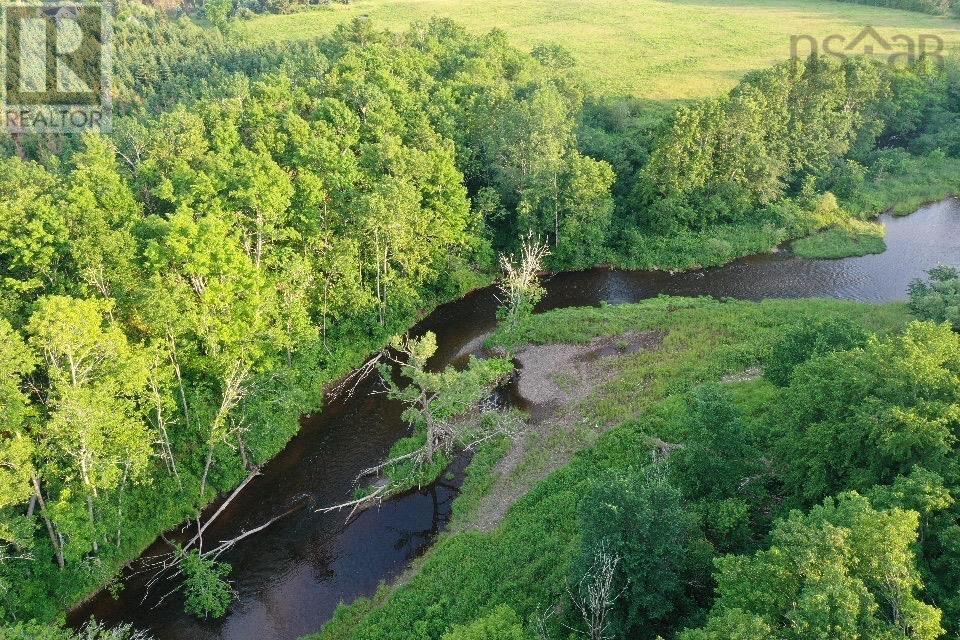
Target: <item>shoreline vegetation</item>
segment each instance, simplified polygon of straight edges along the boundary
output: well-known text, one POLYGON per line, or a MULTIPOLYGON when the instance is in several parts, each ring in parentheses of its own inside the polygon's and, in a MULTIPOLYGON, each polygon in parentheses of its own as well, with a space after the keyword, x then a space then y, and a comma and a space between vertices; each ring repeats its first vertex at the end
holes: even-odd
MULTIPOLYGON (((796 239, 786 236, 772 247, 741 254, 732 254, 722 262, 698 264, 667 263, 667 266, 653 266, 654 269, 674 271, 695 270, 706 267, 722 266, 739 258, 766 253, 782 244, 790 243, 797 256, 813 258, 841 258, 882 252, 885 248, 882 241, 882 225, 879 237, 874 229, 880 224, 853 220, 849 223, 851 231, 844 229, 841 238, 836 238, 831 232, 835 228, 829 228, 825 231, 813 231, 796 239), (798 251, 796 245, 810 239, 809 251, 798 251), (867 231, 855 231, 864 228, 859 225, 870 225, 867 231), (866 242, 860 241, 860 236, 867 238, 866 242)), ((500 455, 505 454, 507 441, 499 438, 493 445, 480 449, 467 468, 467 479, 461 489, 460 496, 476 493, 482 494, 482 488, 490 482, 488 470, 498 462, 500 455)), ((453 302, 491 285, 490 279, 479 279, 476 286, 462 291, 454 297, 438 301, 431 307, 420 311, 416 319, 408 326, 413 326, 441 305, 453 302)), ((379 351, 371 350, 354 365, 324 385, 324 395, 350 377, 360 365, 379 351)), ((465 525, 459 521, 469 513, 469 508, 465 506, 467 499, 462 500, 458 497, 451 526, 455 530, 465 525)), ((445 472, 446 466, 437 466, 426 475, 407 482, 425 485, 432 483, 445 472)), ((955 192, 952 188, 944 192, 935 190, 930 192, 930 197, 919 196, 924 204, 936 202, 953 196, 955 192)), ((81 600, 70 606, 69 610, 77 609, 109 585, 109 581, 92 591, 81 600)), ((390 497, 399 497, 416 486, 412 484, 396 490, 390 497)), ((895 203, 891 203, 878 215, 898 209, 895 203)), ((186 521, 173 524, 169 530, 179 529, 186 521)), ((212 508, 225 493, 208 505, 205 510, 212 508)), ((147 549, 155 540, 151 540, 137 556, 147 549)), ((394 449, 393 454, 402 452, 402 442, 400 448, 394 449)), ((624 268, 614 264, 610 268, 624 268)), ((956 165, 960 172, 960 161, 956 165)))
MULTIPOLYGON (((758 236, 764 239, 754 246, 749 239, 743 246, 750 247, 764 247, 757 250, 745 249, 750 253, 724 254, 721 262, 706 261, 702 264, 690 264, 678 261, 650 267, 657 270, 680 271, 722 266, 739 258, 766 253, 788 243, 798 256, 816 259, 835 259, 883 252, 885 248, 882 238, 882 226, 874 222, 861 222, 854 219, 846 223, 840 234, 830 233, 837 227, 829 227, 825 230, 813 230, 794 238, 780 229, 769 237, 782 238, 770 246, 765 245, 767 231, 763 230, 758 236), (798 250, 798 243, 805 248, 798 250), (880 234, 874 229, 879 226, 880 234)), ((474 483, 480 486, 489 483, 489 477, 484 474, 484 468, 497 462, 497 452, 507 445, 506 440, 498 440, 494 446, 482 448, 467 469, 467 477, 460 494, 481 491, 474 488, 474 483)), ((453 302, 491 285, 491 279, 480 276, 475 286, 461 291, 454 297, 437 301, 431 306, 419 312, 411 327, 434 311, 438 306, 453 302)), ((918 195, 908 202, 920 202, 915 207, 953 197, 956 192, 956 188, 936 184, 927 195, 918 195)), ((379 351, 372 349, 337 376, 324 384, 324 395, 347 379, 360 365, 379 351)), ((89 592, 83 599, 71 605, 67 611, 77 609, 110 585, 109 581, 89 592)), ((430 484, 442 475, 446 467, 435 467, 430 475, 419 478, 421 485, 430 484)), ((894 203, 887 203, 884 209, 867 219, 878 217, 884 213, 903 210, 894 203)), ((413 489, 413 485, 395 491, 390 497, 395 497, 413 489)), ((458 506, 454 506, 454 514, 467 512, 458 497, 458 506)), ((212 508, 218 500, 226 496, 226 492, 205 506, 205 510, 212 508)), ((180 528, 187 521, 181 521, 169 526, 168 531, 180 528)), ((151 539, 133 559, 140 556, 156 539, 151 539)), ((708 245, 716 242, 717 236, 708 235, 705 241, 708 245)), ((450 522, 452 527, 461 526, 456 519, 450 522)), ((610 268, 630 268, 611 263, 610 268)), ((960 160, 955 166, 960 176, 960 160)), ((677 238, 678 241, 687 242, 687 238, 677 238)), ((730 229, 718 229, 722 233, 730 229)), ((389 343, 383 342, 381 349, 389 343)), ((960 178, 955 179, 960 186, 960 178)), ((702 255, 709 255, 705 250, 702 255)), ((400 452, 402 447, 393 452, 400 452)))
MULTIPOLYGON (((709 267, 721 266, 737 259, 768 252, 783 244, 792 243, 795 250, 798 242, 808 239, 817 243, 810 253, 796 253, 802 257, 821 258, 839 258, 862 255, 863 244, 845 235, 838 250, 836 239, 826 235, 826 248, 819 245, 826 232, 816 229, 803 232, 809 235, 800 235, 795 238, 784 230, 757 229, 741 236, 739 230, 721 226, 716 232, 708 231, 701 237, 705 247, 716 246, 718 241, 724 242, 723 235, 732 232, 733 236, 741 239, 742 244, 732 243, 743 248, 744 253, 722 253, 704 260, 702 264, 685 262, 683 257, 675 258, 676 262, 668 262, 663 265, 654 265, 647 268, 671 271, 694 270, 709 267), (773 240, 772 246, 767 244, 769 238, 773 240)), ((460 500, 460 496, 475 494, 482 496, 482 489, 491 482, 489 471, 499 460, 499 456, 506 453, 507 441, 502 439, 479 450, 467 469, 467 476, 454 507, 454 518, 451 522, 451 527, 454 531, 463 526, 471 526, 461 524, 469 510, 465 505, 468 499, 460 500)), ((956 161, 957 172, 945 183, 933 183, 925 194, 919 192, 906 180, 901 184, 894 178, 888 178, 886 188, 877 191, 885 194, 892 184, 893 191, 898 192, 902 187, 911 192, 910 199, 905 202, 916 203, 915 208, 954 196, 958 189, 953 184, 960 186, 960 178, 952 177, 960 175, 960 161, 956 161)), ((474 286, 460 291, 455 297, 439 300, 419 312, 416 319, 406 326, 412 326, 427 316, 439 306, 462 298, 474 292, 491 285, 491 278, 479 274, 474 286)), ((324 395, 350 375, 377 350, 373 348, 333 378, 324 384, 324 395)), ((112 584, 115 576, 98 586, 90 588, 85 596, 68 607, 67 612, 77 609, 112 584)), ((907 215, 914 210, 906 211, 895 202, 885 202, 883 209, 866 219, 871 219, 888 212, 901 212, 897 215, 907 215)), ((689 252, 690 236, 683 236, 673 239, 682 249, 672 255, 683 255, 689 252)), ((440 477, 446 467, 437 467, 432 470, 432 476, 419 478, 421 484, 428 484, 440 477)), ((138 558, 157 538, 149 538, 139 552, 134 552, 121 568, 138 558)), ((406 581, 408 574, 416 574, 416 566, 421 562, 419 558, 398 582, 406 581)), ((183 520, 168 525, 165 531, 178 529, 187 521, 183 520)), ((205 510, 211 509, 217 501, 228 495, 228 490, 205 506, 205 510)), ((694 254, 710 256, 709 250, 704 249, 694 254)), ((611 268, 636 268, 611 264, 611 268)), ((855 225, 859 222, 855 219, 845 224, 855 225)), ((369 603, 358 604, 361 609, 368 607, 369 603)), ((663 255, 671 256, 671 250, 667 249, 663 255)), ((872 239, 878 238, 875 234, 866 233, 872 239)), ((401 489, 391 497, 404 494, 401 489)), ((875 244, 866 243, 869 248, 875 248, 875 244)), ((875 227, 877 223, 863 223, 875 227)), ((671 239, 665 238, 669 248, 671 239)), ((381 348, 388 344, 385 340, 381 348)))
MULTIPOLYGON (((7 490, 0 505, 0 615, 4 621, 54 620, 97 588, 116 585, 117 572, 167 529, 194 518, 217 496, 230 492, 275 455, 298 430, 300 416, 322 407, 324 390, 432 308, 490 281, 500 255, 511 255, 532 235, 549 244, 551 271, 613 263, 624 268, 688 269, 722 264, 831 226, 850 225, 903 202, 935 199, 957 192, 960 158, 956 62, 941 69, 924 58, 896 68, 859 58, 837 61, 815 57, 751 72, 728 94, 678 106, 665 120, 641 100, 592 95, 577 76, 575 61, 563 47, 541 45, 528 53, 512 47, 502 32, 472 35, 454 22, 436 19, 396 34, 362 19, 341 25, 319 41, 256 45, 184 19, 175 22, 136 2, 119 3, 117 105, 122 111, 114 134, 55 140, 27 135, 4 139, 0 220, 0 382, 7 431, 0 435, 0 481, 7 490)), ((187 596, 193 615, 221 615, 229 604, 225 567, 196 549, 174 549, 175 567, 191 567, 190 584, 216 587, 214 602, 187 596)))
MULTIPOLYGON (((607 615, 625 626, 627 637, 723 640, 732 637, 767 638, 776 624, 786 624, 755 574, 736 577, 724 572, 739 563, 768 561, 778 556, 765 550, 771 543, 778 554, 804 552, 789 547, 810 535, 814 545, 822 544, 824 532, 814 528, 799 538, 784 536, 785 530, 807 518, 808 524, 836 510, 865 509, 862 521, 832 521, 848 536, 874 535, 858 528, 868 523, 901 521, 876 540, 880 547, 853 543, 853 555, 878 553, 885 558, 882 548, 899 547, 911 576, 916 633, 897 637, 934 639, 958 623, 954 573, 940 553, 957 554, 957 548, 940 546, 954 534, 952 500, 931 504, 923 539, 918 539, 917 512, 925 512, 912 501, 917 484, 946 498, 939 473, 931 473, 912 457, 891 483, 875 483, 881 468, 870 471, 867 461, 877 455, 874 450, 848 462, 850 476, 818 475, 819 464, 833 465, 830 449, 822 449, 817 424, 807 414, 849 421, 846 428, 871 428, 868 425, 879 413, 857 422, 857 410, 843 403, 853 395, 880 393, 872 402, 893 403, 896 411, 910 411, 910 394, 923 394, 937 384, 930 374, 960 358, 960 341, 948 326, 913 321, 904 304, 866 304, 830 300, 768 300, 763 302, 661 297, 633 304, 552 310, 526 319, 518 331, 497 331, 489 343, 514 351, 536 345, 565 350, 575 357, 585 345, 629 343, 629 336, 653 330, 661 336, 654 351, 608 353, 606 362, 598 365, 615 374, 587 395, 563 409, 587 417, 577 451, 568 465, 537 475, 537 465, 559 447, 569 446, 570 433, 559 438, 537 436, 537 454, 528 454, 528 465, 506 478, 497 463, 508 451, 500 443, 476 454, 482 462, 460 495, 450 530, 394 585, 384 585, 373 596, 339 607, 332 621, 309 640, 408 638, 419 633, 444 639, 561 637, 582 625, 570 585, 584 568, 577 563, 597 543, 587 526, 601 526, 611 536, 603 539, 623 546, 631 535, 640 536, 633 552, 649 558, 651 544, 660 552, 685 543, 662 539, 646 528, 647 518, 658 528, 672 526, 661 501, 652 515, 629 509, 632 503, 591 501, 595 492, 639 469, 664 473, 683 493, 685 509, 695 514, 704 558, 699 569, 739 590, 724 590, 716 601, 695 592, 672 591, 667 609, 632 620, 635 610, 608 603, 607 615), (498 529, 477 525, 482 496, 498 485, 535 475, 536 488, 512 505, 498 529), (594 507, 605 505, 628 509, 622 530, 609 529, 606 518, 617 518, 618 508, 601 517, 601 523, 590 525, 594 507), (840 404, 821 409, 809 403, 818 393, 837 394, 840 404), (759 468, 762 486, 745 493, 741 475, 759 468), (923 601, 928 592, 944 613, 923 601), (853 381, 854 371, 867 367, 863 379, 853 381), (793 456, 808 447, 811 453, 802 461, 793 456), (726 599, 743 597, 736 611, 726 599), (822 498, 825 493, 846 489, 836 498, 822 498)), ((785 575, 786 565, 764 579, 784 579, 783 587, 808 593, 822 585, 822 558, 812 573, 795 576, 802 588, 785 575)), ((920 297, 956 290, 956 270, 937 277, 951 285, 916 291, 920 297)), ((643 570, 661 572, 668 580, 680 568, 660 556, 643 570)), ((847 629, 875 628, 876 622, 850 618, 847 629)), ((652 579, 641 593, 671 593, 652 579)), ((859 595, 882 606, 882 590, 859 595)), ((939 454, 927 450, 922 465, 935 466, 939 454)), ((889 558, 874 567, 889 577, 889 558)), ((915 297, 910 305, 921 311, 928 302, 915 297)), ((953 394, 960 392, 955 372, 950 377, 953 394)), ((797 598, 783 605, 796 613, 797 598)), ((925 400, 913 398, 919 412, 925 400)))
MULTIPOLYGON (((766 235, 756 246, 747 243, 743 246, 766 247, 744 254, 729 254, 720 262, 707 261, 703 264, 671 263, 651 268, 670 271, 696 270, 701 268, 721 266, 737 259, 768 252, 783 244, 789 244, 796 254, 802 257, 831 259, 880 253, 885 249, 882 239, 882 226, 879 237, 874 228, 881 225, 873 222, 860 222, 855 219, 845 224, 850 225, 839 238, 830 233, 833 227, 824 231, 814 230, 795 239, 781 230, 769 237, 780 238, 772 247, 765 244, 766 235), (811 240, 810 251, 797 250, 797 244, 811 240), (861 225, 869 225, 868 231, 848 231, 847 229, 862 229, 861 225), (860 236, 866 237, 866 242, 860 241, 860 236)), ((455 504, 449 530, 456 531, 472 528, 470 503, 480 500, 492 481, 490 471, 508 451, 509 440, 501 438, 478 450, 467 468, 465 481, 455 504)), ((492 279, 479 276, 475 285, 458 293, 455 297, 436 301, 432 306, 422 310, 408 326, 412 326, 432 313, 437 307, 460 299, 491 285, 492 279)), ((955 196, 955 188, 937 184, 933 186, 928 196, 918 195, 908 202, 919 202, 915 208, 955 196)), ((445 472, 446 466, 436 466, 424 476, 407 480, 411 485, 397 489, 387 499, 402 496, 406 491, 413 490, 417 482, 425 486, 435 481, 445 472)), ((372 349, 337 376, 324 384, 324 396, 354 373, 360 365, 379 351, 372 349)), ((101 585, 90 589, 84 597, 69 606, 68 612, 81 607, 113 582, 112 577, 101 585)), ((402 584, 415 574, 422 559, 418 558, 395 583, 402 584)), ((124 567, 137 558, 157 540, 153 537, 121 567, 124 567)), ((874 216, 902 210, 896 203, 888 203, 885 208, 874 216)), ((209 511, 230 492, 224 492, 203 508, 209 511)), ((178 530, 188 521, 184 520, 169 525, 166 530, 178 530)), ((372 605, 365 600, 357 605, 361 611, 372 605)), ((392 452, 402 452, 403 442, 392 452)), ((708 236, 707 243, 716 240, 716 236, 708 236)), ((625 268, 612 263, 609 268, 625 268)), ((342 615, 352 616, 357 613, 351 611, 342 615)), ((374 601, 384 596, 379 591, 374 601)), ((957 169, 960 176, 960 162, 956 162, 957 169)))
POLYGON ((503 440, 478 450, 456 502, 450 527, 394 584, 382 585, 375 595, 339 607, 329 625, 308 640, 344 640, 352 638, 400 638, 429 629, 446 629, 469 622, 475 612, 494 609, 498 603, 507 603, 527 622, 562 599, 568 566, 578 544, 576 506, 579 496, 609 468, 641 463, 673 436, 656 427, 689 390, 715 381, 745 394, 750 412, 758 412, 771 395, 757 367, 784 332, 806 321, 842 319, 884 336, 898 333, 910 320, 904 304, 876 305, 827 300, 719 301, 707 298, 676 298, 664 296, 634 304, 554 310, 531 316, 515 334, 495 333, 488 344, 514 350, 526 345, 583 346, 602 339, 610 343, 629 342, 625 337, 653 331, 665 336, 660 346, 647 350, 615 352, 598 363, 609 377, 576 402, 561 408, 567 420, 552 433, 532 433, 533 442, 522 463, 506 474, 498 464, 512 447, 503 440), (483 498, 499 485, 529 487, 494 526, 484 525, 483 498), (560 451, 570 449, 571 463, 557 467, 548 461, 560 451), (430 602, 447 602, 443 609, 432 608, 430 602))
POLYGON ((832 226, 804 238, 798 239, 791 244, 791 250, 797 256, 813 259, 834 259, 882 253, 886 248, 882 223, 852 221, 843 225, 832 226))

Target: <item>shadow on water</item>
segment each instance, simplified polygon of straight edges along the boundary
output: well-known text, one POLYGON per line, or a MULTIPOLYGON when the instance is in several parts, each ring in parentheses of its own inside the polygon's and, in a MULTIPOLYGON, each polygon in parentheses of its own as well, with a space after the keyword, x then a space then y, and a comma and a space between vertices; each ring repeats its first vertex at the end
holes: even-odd
MULTIPOLYGON (((126 621, 153 632, 159 640, 291 640, 319 629, 331 616, 338 603, 374 593, 379 583, 397 577, 446 525, 463 473, 464 459, 434 487, 408 494, 367 511, 344 527, 344 514, 317 515, 313 507, 339 503, 352 494, 352 480, 361 469, 375 465, 406 432, 397 404, 372 393, 373 380, 366 380, 352 397, 332 402, 318 415, 304 418, 302 430, 210 528, 205 537, 211 540, 227 539, 297 505, 305 506, 262 532, 243 541, 222 558, 233 565, 232 578, 239 597, 223 620, 202 623, 182 613, 182 603, 173 597, 154 610, 155 597, 141 606, 142 583, 133 576, 117 601, 104 591, 69 616, 77 624, 93 615, 108 622, 126 621)), ((755 300, 766 298, 830 297, 882 303, 904 298, 910 282, 938 263, 960 264, 960 203, 954 199, 926 206, 906 218, 883 217, 888 248, 884 254, 830 261, 798 259, 783 251, 741 259, 723 267, 676 274, 598 269, 557 274, 549 279, 542 309, 638 301, 660 294, 725 297, 755 300)), ((496 302, 491 287, 442 306, 417 326, 416 331, 435 331, 440 346, 431 366, 441 367, 477 352, 494 325, 496 302)))

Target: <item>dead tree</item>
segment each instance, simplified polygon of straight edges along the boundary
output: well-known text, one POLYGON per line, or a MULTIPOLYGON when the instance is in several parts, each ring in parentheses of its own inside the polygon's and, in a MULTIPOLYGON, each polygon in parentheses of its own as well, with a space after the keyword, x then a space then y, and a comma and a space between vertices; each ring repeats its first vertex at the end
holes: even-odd
POLYGON ((498 290, 497 298, 499 303, 498 318, 508 332, 515 331, 520 322, 532 313, 537 303, 542 299, 546 292, 539 279, 539 275, 543 270, 545 258, 549 255, 548 245, 530 233, 524 241, 518 261, 513 255, 500 254, 501 277, 497 284, 498 290))
POLYGON ((223 392, 220 405, 212 421, 207 442, 208 450, 200 487, 200 498, 204 498, 209 472, 213 464, 216 445, 221 442, 227 442, 233 431, 227 427, 229 414, 242 400, 247 390, 245 386, 251 368, 245 363, 238 361, 224 378, 223 392))
MULTIPOLYGON (((512 372, 513 366, 509 361, 500 359, 482 360, 473 358, 465 369, 460 370, 450 367, 438 372, 428 370, 427 363, 437 350, 436 337, 431 331, 419 338, 397 337, 391 342, 392 350, 384 352, 374 360, 383 382, 382 393, 407 405, 401 417, 416 430, 423 431, 424 444, 415 450, 392 458, 360 472, 356 479, 356 484, 368 477, 387 473, 401 463, 411 463, 415 474, 435 462, 437 454, 451 455, 458 446, 469 450, 496 436, 505 435, 516 438, 522 432, 523 424, 515 414, 498 414, 495 419, 486 419, 490 414, 483 402, 498 383, 512 372), (477 409, 482 419, 476 419, 477 409)), ((403 481, 393 478, 369 495, 317 510, 322 513, 351 509, 347 521, 359 510, 388 498, 405 485, 403 481)))
POLYGON ((611 640, 613 636, 610 630, 610 614, 615 603, 624 592, 625 588, 617 592, 615 588, 616 569, 621 560, 620 556, 610 553, 603 544, 596 552, 593 564, 580 580, 575 589, 568 588, 568 592, 573 605, 583 621, 586 631, 575 631, 590 640, 611 640))

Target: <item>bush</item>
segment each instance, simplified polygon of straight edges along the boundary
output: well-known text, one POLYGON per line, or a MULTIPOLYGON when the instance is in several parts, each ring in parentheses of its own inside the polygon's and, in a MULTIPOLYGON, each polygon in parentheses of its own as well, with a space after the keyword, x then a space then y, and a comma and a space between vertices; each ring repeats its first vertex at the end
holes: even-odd
POLYGON ((225 614, 235 594, 225 578, 231 571, 231 565, 202 557, 199 552, 193 551, 184 556, 182 566, 186 579, 184 586, 185 596, 185 610, 194 615, 205 618, 209 617, 220 618, 225 614))
POLYGON ((871 165, 871 174, 873 178, 879 178, 888 175, 898 176, 903 175, 911 168, 913 161, 912 155, 902 148, 890 148, 888 149, 879 150, 873 155, 874 159, 871 165))
POLYGON ((853 160, 848 159, 839 162, 835 165, 828 178, 829 190, 842 198, 847 198, 859 192, 863 188, 868 170, 861 164, 853 160))
POLYGON ((109 628, 91 619, 81 630, 76 632, 57 626, 40 624, 33 622, 0 627, 0 640, 151 640, 151 636, 128 625, 109 628))
POLYGON ((782 338, 772 349, 765 363, 765 377, 778 386, 787 386, 795 368, 815 355, 850 349, 865 344, 869 336, 861 327, 844 318, 831 318, 826 320, 818 320, 800 323, 786 330, 782 338))
POLYGON ((467 625, 456 626, 452 631, 444 635, 442 640, 529 640, 529 636, 524 631, 521 621, 513 609, 506 605, 500 605, 489 614, 467 625))
POLYGON ((940 322, 949 322, 955 330, 960 330, 960 271, 954 267, 940 266, 928 272, 929 282, 917 280, 910 284, 910 309, 919 319, 940 322))
POLYGON ((72 640, 73 634, 66 630, 51 626, 32 622, 28 623, 19 623, 12 626, 8 626, 0 627, 0 640, 72 640))

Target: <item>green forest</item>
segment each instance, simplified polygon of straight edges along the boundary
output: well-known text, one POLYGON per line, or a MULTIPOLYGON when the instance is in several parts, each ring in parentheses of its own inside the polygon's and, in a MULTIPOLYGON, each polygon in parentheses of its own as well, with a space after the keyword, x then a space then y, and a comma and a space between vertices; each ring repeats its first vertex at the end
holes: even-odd
MULTIPOLYGON (((640 359, 628 374, 652 380, 642 413, 598 408, 615 427, 516 503, 498 533, 445 536, 406 585, 340 609, 322 638, 676 638, 680 640, 790 638, 932 639, 960 635, 960 513, 957 509, 960 361, 957 272, 945 267, 913 287, 910 307, 823 302, 741 303, 663 298, 643 304, 534 314, 537 273, 608 265, 630 269, 680 270, 719 265, 803 237, 797 252, 828 257, 883 251, 871 218, 891 207, 901 213, 958 191, 960 171, 960 60, 919 57, 894 65, 863 57, 792 60, 749 73, 728 94, 669 106, 595 93, 580 79, 574 57, 559 44, 520 50, 498 29, 480 35, 439 17, 397 32, 357 18, 314 40, 259 44, 242 36, 224 4, 208 0, 198 15, 175 18, 133 0, 120 0, 115 21, 115 120, 112 132, 80 135, 3 134, 0 173, 0 617, 0 638, 140 639, 137 630, 89 625, 79 634, 60 627, 68 610, 102 588, 118 589, 118 572, 161 535, 253 476, 298 432, 301 416, 322 410, 325 389, 389 344, 409 358, 403 381, 389 379, 391 397, 409 404, 413 446, 427 446, 425 476, 395 478, 397 492, 438 475, 464 437, 442 429, 514 370, 508 359, 477 360, 464 373, 424 371, 435 344, 395 339, 436 306, 498 280, 512 259, 539 242, 541 267, 527 273, 490 343, 508 355, 523 346, 661 328, 677 346, 661 363, 640 359), (587 592, 605 579, 612 600, 597 635, 589 635, 587 592), (725 372, 762 365, 763 377, 729 386, 717 382, 725 372)), ((188 611, 201 617, 222 615, 230 604, 229 567, 181 548, 188 611)), ((463 495, 484 479, 482 461, 505 442, 501 436, 478 455, 463 495)))

